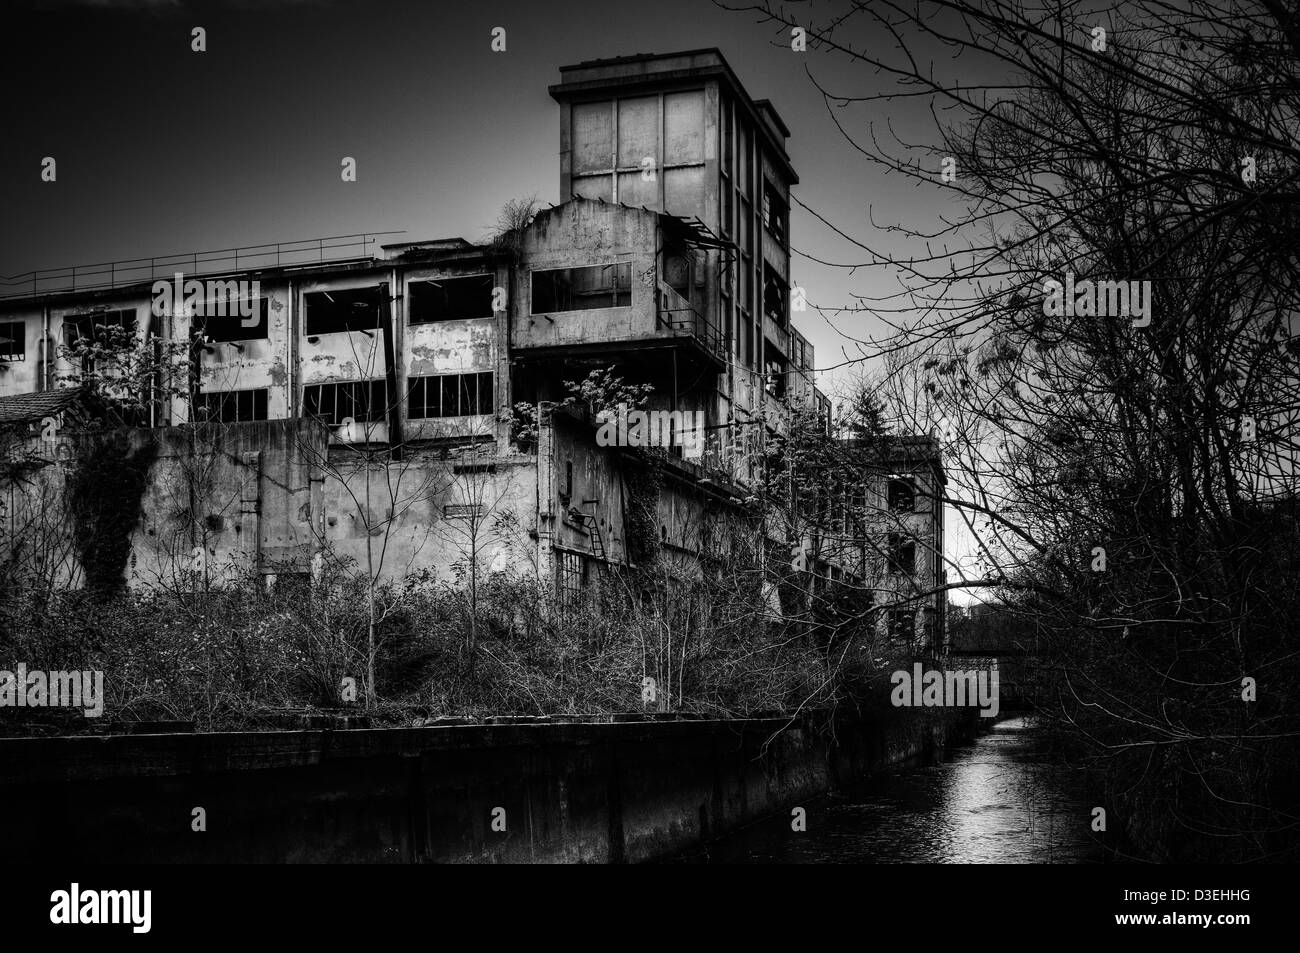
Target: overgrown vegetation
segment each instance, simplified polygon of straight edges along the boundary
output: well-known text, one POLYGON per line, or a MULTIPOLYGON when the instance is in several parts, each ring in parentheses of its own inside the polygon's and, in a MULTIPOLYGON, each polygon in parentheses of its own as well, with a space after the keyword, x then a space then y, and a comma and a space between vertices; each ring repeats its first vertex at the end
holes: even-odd
MULTIPOLYGON (((148 589, 122 590, 122 570, 154 446, 134 430, 82 438, 86 459, 72 470, 63 504, 71 509, 86 588, 70 590, 59 574, 16 576, 0 597, 0 657, 24 660, 30 668, 103 670, 108 694, 104 721, 61 723, 63 730, 101 730, 137 721, 181 720, 207 731, 283 724, 285 713, 353 712, 383 723, 410 724, 429 717, 656 711, 733 716, 875 702, 887 693, 874 682, 895 665, 890 649, 877 638, 872 606, 827 583, 812 593, 807 568, 791 566, 783 551, 770 559, 763 507, 702 506, 697 573, 660 544, 658 509, 666 462, 660 449, 631 448, 623 476, 627 498, 625 536, 634 567, 604 566, 575 599, 561 594, 529 564, 495 558, 488 542, 517 541, 524 532, 497 503, 481 469, 465 465, 450 495, 482 514, 456 523, 459 535, 445 539, 462 553, 445 577, 426 570, 404 573, 398 583, 384 582, 375 561, 343 558, 327 546, 311 575, 286 574, 269 588, 252 567, 209 566, 201 578, 190 572, 188 544, 176 550, 177 572, 155 572, 148 589), (646 677, 658 686, 653 698, 641 695, 646 677)), ((765 505, 778 506, 777 489, 846 475, 812 449, 825 443, 825 420, 797 415, 785 438, 792 449, 765 505)), ((408 501, 443 486, 437 478, 413 473, 408 487, 389 486, 414 460, 384 467, 383 506, 356 507, 381 544, 408 501)), ((568 384, 572 398, 593 420, 622 402, 641 407, 646 395, 607 370, 568 384)), ((205 456, 196 449, 190 470, 202 471, 205 456)), ((337 462, 324 462, 340 480, 348 476, 337 462)))
POLYGON ((378 599, 397 608, 385 613, 376 642, 374 699, 340 700, 346 677, 365 689, 369 618, 361 580, 340 577, 327 583, 266 590, 253 584, 203 593, 158 590, 121 592, 107 600, 79 591, 40 595, 30 590, 3 603, 0 652, 36 668, 103 670, 106 676, 105 717, 95 725, 77 716, 76 730, 105 730, 134 721, 182 720, 202 730, 257 728, 288 712, 365 713, 378 723, 412 724, 429 717, 621 712, 646 711, 640 688, 645 673, 672 672, 659 683, 672 700, 653 709, 731 717, 794 710, 863 697, 865 680, 852 693, 824 651, 772 621, 759 598, 745 587, 719 588, 713 580, 652 591, 615 577, 604 580, 581 605, 560 607, 533 582, 491 573, 481 584, 475 608, 479 637, 472 651, 465 641, 469 607, 458 582, 413 578, 403 587, 383 587, 378 599), (686 643, 666 643, 661 636, 670 630, 689 634, 686 643))

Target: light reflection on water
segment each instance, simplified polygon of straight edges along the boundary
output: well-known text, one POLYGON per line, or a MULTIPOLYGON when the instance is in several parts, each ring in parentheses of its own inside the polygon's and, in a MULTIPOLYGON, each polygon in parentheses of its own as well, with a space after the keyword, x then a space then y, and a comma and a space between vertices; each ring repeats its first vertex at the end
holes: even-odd
POLYGON ((807 802, 807 831, 791 831, 789 814, 762 821, 679 858, 683 862, 744 863, 1082 863, 1102 861, 1102 850, 1090 836, 1091 806, 1083 802, 1080 773, 1047 757, 1041 737, 1024 717, 1002 721, 968 747, 949 749, 942 764, 894 768, 863 783, 860 789, 807 802))

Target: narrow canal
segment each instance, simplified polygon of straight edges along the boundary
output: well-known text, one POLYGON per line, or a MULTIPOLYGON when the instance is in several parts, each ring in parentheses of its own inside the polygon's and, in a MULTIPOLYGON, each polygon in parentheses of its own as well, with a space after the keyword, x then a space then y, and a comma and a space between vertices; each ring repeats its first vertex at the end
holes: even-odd
POLYGON ((807 831, 795 832, 789 814, 759 822, 678 858, 679 863, 1085 863, 1102 861, 1105 855, 1090 833, 1090 806, 1083 797, 1081 773, 1049 756, 1043 737, 1026 718, 1004 720, 970 745, 947 750, 941 764, 897 767, 863 782, 858 790, 807 802, 807 831))

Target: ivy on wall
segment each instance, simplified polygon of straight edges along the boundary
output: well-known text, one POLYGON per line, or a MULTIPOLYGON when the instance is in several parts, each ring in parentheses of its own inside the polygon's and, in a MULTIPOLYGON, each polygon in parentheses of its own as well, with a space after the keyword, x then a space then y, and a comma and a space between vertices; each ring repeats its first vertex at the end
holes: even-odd
POLYGON ((634 564, 647 567, 657 559, 661 545, 658 511, 658 503, 663 483, 662 451, 636 448, 628 455, 636 461, 625 468, 625 483, 627 494, 624 531, 628 557, 634 564))
POLYGON ((113 431, 79 440, 66 486, 68 512, 71 516, 73 539, 84 574, 86 590, 100 596, 111 595, 123 586, 125 569, 131 550, 131 536, 141 517, 142 501, 150 469, 157 454, 157 447, 151 435, 135 446, 126 431, 113 431))

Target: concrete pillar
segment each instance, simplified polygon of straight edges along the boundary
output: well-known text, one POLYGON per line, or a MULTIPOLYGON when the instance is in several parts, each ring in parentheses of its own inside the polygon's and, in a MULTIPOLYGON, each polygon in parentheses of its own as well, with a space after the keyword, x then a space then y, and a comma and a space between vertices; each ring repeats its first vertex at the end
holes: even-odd
POLYGON ((556 496, 555 447, 553 423, 554 402, 542 401, 537 405, 537 537, 538 541, 537 562, 539 577, 548 589, 554 586, 556 575, 554 543, 556 517, 555 508, 556 496))

